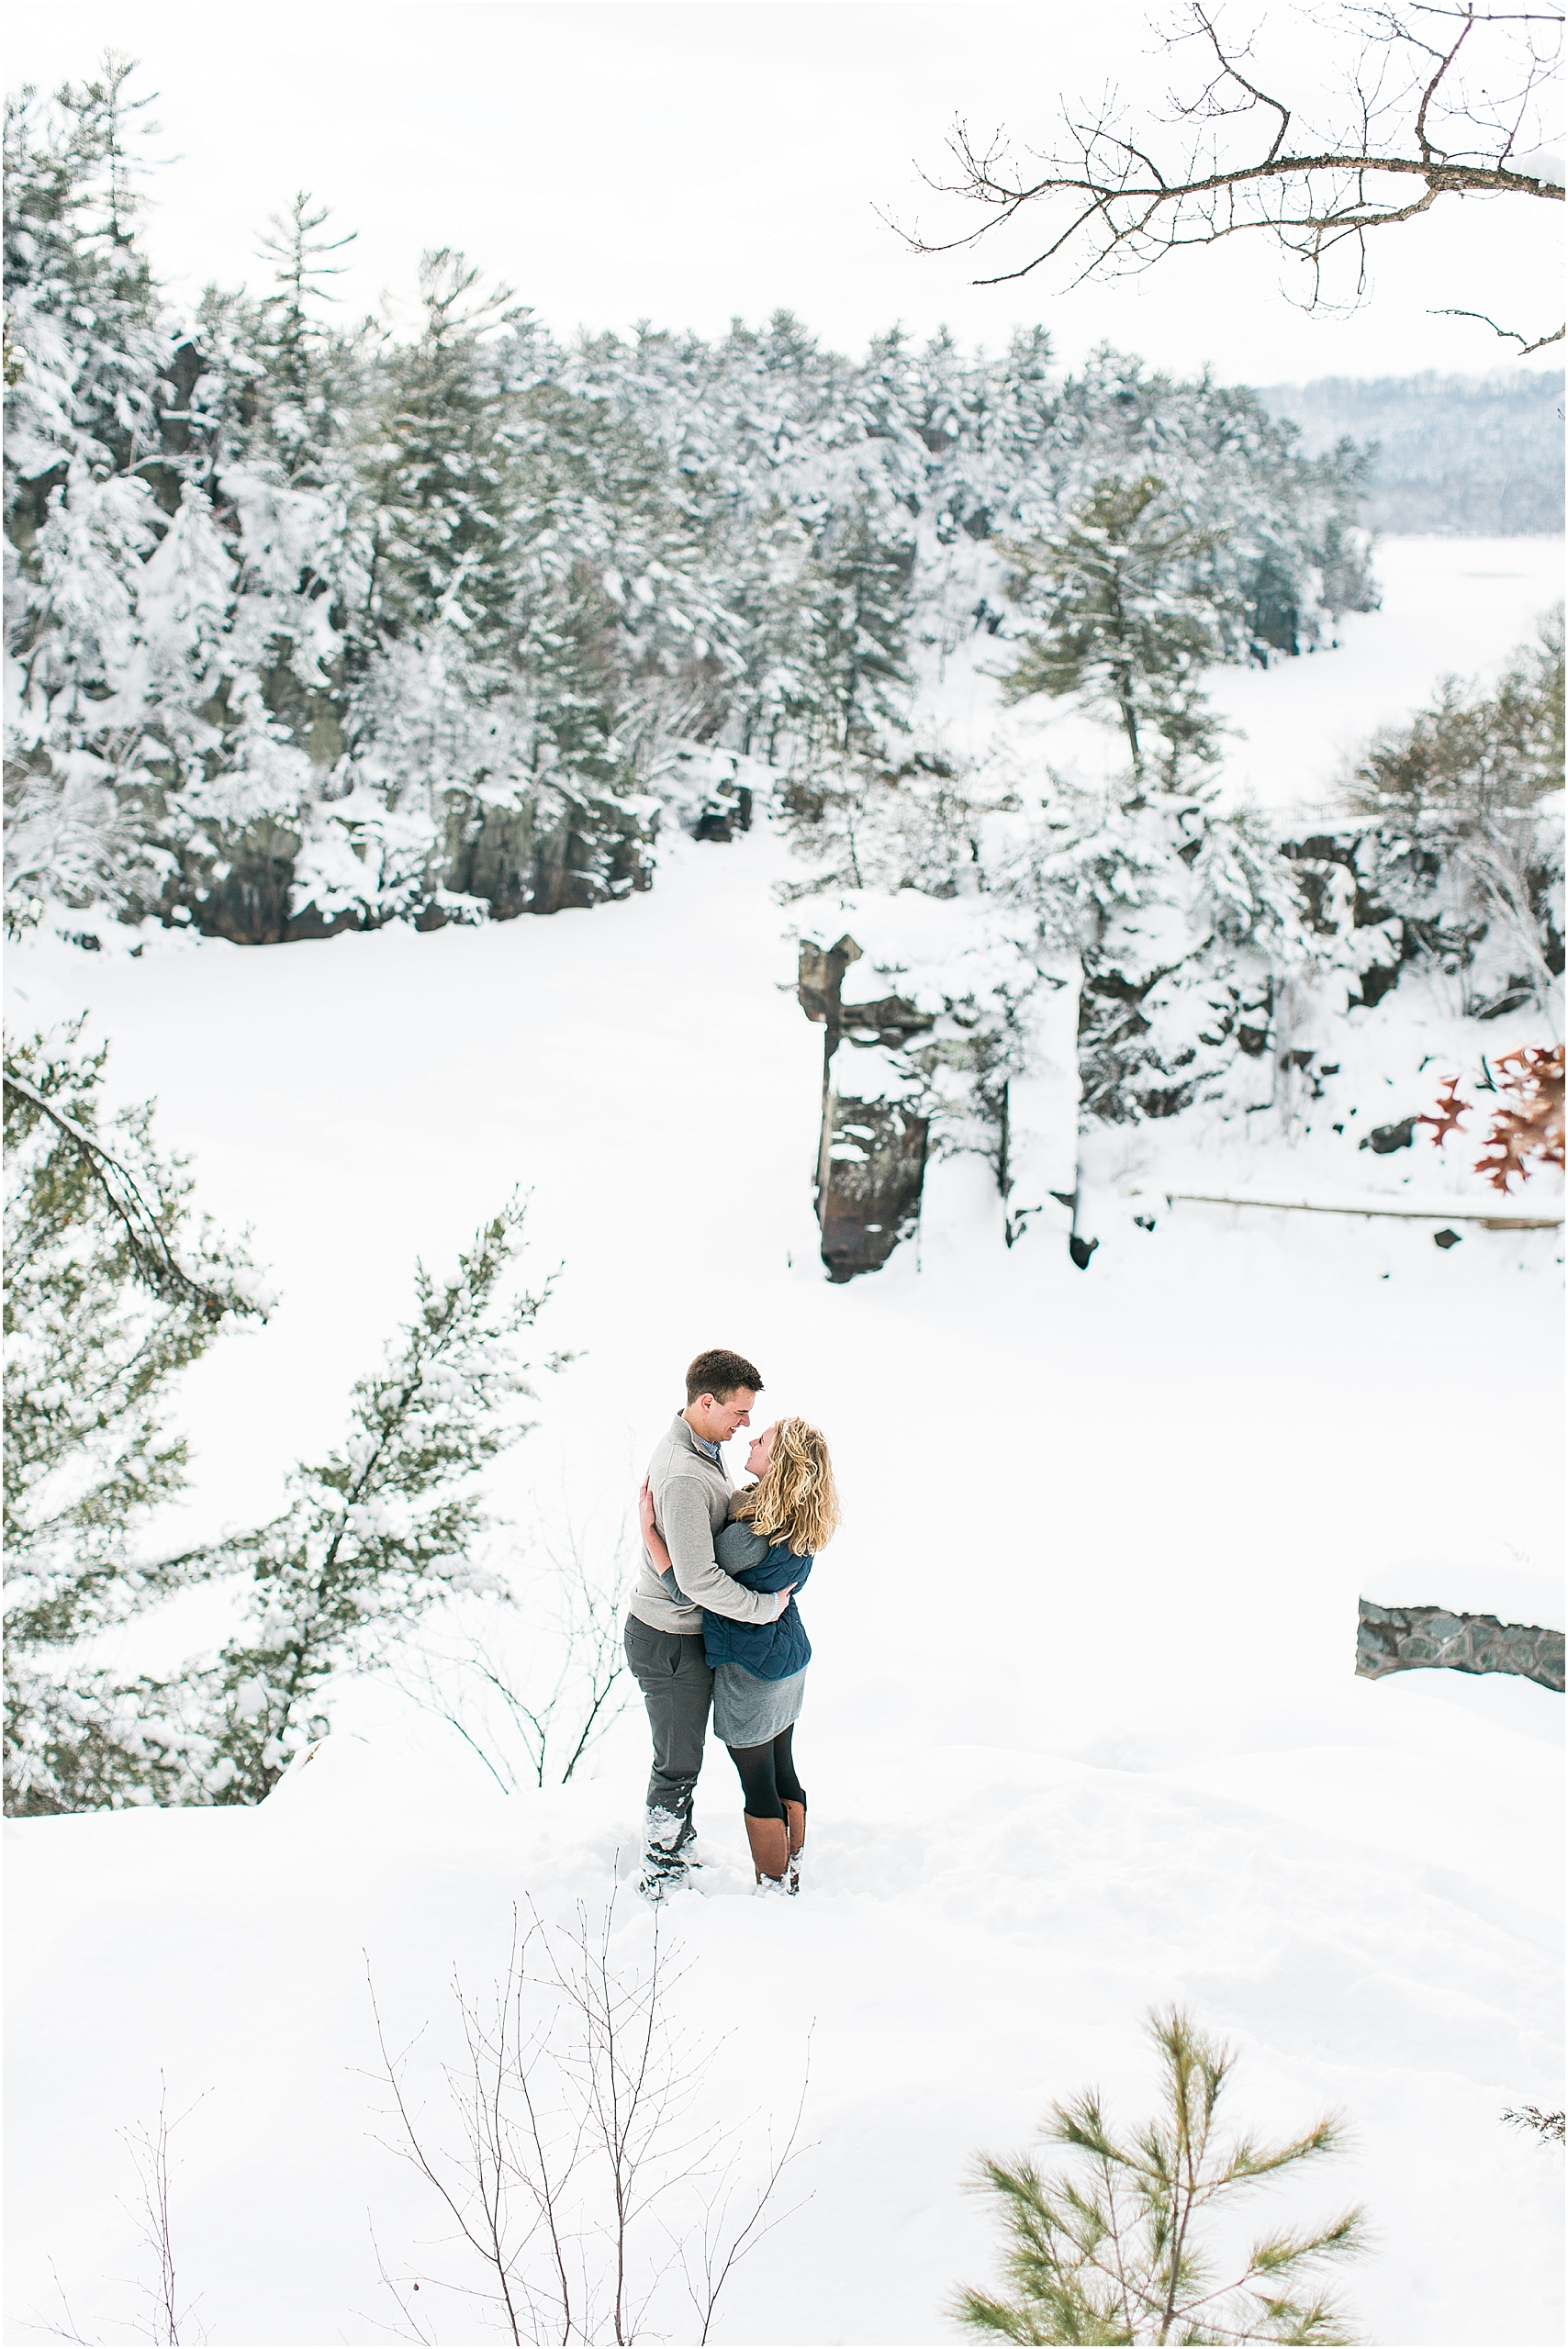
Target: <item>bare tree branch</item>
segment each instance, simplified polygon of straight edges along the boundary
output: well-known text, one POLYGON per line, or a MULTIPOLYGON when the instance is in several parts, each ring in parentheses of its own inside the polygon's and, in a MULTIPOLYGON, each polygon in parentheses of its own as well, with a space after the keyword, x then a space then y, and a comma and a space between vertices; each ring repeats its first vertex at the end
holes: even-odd
POLYGON ((810 2195, 784 2209, 772 2208, 784 2172, 804 2149, 799 2142, 810 2085, 810 2037, 809 2033, 800 2097, 783 2148, 772 2159, 765 2179, 753 2195, 750 2213, 742 2225, 727 2227, 731 2194, 727 2187, 708 2204, 700 2246, 700 2277, 694 2276, 687 2261, 688 2287, 701 2324, 699 2343, 706 2349, 721 2297, 734 2267, 753 2252, 774 2229, 794 2215, 810 2195))
POLYGON ((969 250, 1036 207, 1046 233, 1027 258, 975 282, 1002 284, 1058 262, 1068 285, 1148 269, 1172 252, 1247 234, 1270 237, 1309 272, 1308 308, 1329 302, 1325 266, 1337 255, 1354 268, 1352 301, 1365 294, 1368 235, 1419 218, 1446 197, 1520 196, 1558 203, 1563 196, 1561 162, 1521 142, 1549 135, 1542 103, 1555 78, 1562 18, 1561 8, 1489 11, 1471 1, 1431 6, 1419 0, 1323 0, 1307 13, 1342 58, 1338 92, 1323 121, 1310 123, 1251 63, 1252 42, 1226 29, 1223 0, 1185 0, 1164 41, 1171 50, 1194 42, 1203 55, 1203 80, 1168 96, 1176 147, 1161 157, 1109 91, 1096 107, 1066 107, 1058 144, 1014 161, 1001 131, 982 146, 959 121, 948 140, 958 173, 926 183, 985 214, 963 233, 940 240, 901 230, 917 252, 969 250))

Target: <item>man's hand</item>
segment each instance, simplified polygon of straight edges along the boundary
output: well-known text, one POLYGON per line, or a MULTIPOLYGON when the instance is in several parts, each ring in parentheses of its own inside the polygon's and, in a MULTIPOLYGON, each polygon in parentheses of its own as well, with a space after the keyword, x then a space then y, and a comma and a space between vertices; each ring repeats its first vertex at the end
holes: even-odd
POLYGON ((787 1587, 778 1594, 778 1603, 774 1620, 778 1620, 787 1610, 791 1599, 795 1586, 791 1585, 787 1587))

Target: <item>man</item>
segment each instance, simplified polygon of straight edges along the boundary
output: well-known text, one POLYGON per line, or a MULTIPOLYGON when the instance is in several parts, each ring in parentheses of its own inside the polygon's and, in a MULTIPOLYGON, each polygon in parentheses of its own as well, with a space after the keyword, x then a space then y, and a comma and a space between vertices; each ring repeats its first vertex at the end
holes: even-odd
POLYGON ((790 1593, 748 1592, 716 1564, 713 1537, 726 1523, 733 1487, 719 1448, 747 1425, 763 1381, 757 1370, 745 1358, 725 1348, 699 1354, 686 1373, 687 1404, 654 1453, 648 1473, 658 1529, 667 1548, 679 1595, 673 1597, 645 1548, 625 1628, 625 1652, 644 1696, 653 1738, 654 1762, 647 1793, 641 1892, 658 1900, 689 1880, 694 1787, 701 1767, 713 1683, 701 1637, 704 1607, 744 1623, 774 1621, 788 1605, 790 1593))

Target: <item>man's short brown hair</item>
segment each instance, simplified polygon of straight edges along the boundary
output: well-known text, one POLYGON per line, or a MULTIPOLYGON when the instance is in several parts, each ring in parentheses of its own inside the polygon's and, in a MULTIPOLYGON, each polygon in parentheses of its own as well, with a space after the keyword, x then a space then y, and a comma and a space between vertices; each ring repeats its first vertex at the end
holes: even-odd
POLYGON ((744 1357, 729 1349, 716 1348, 700 1353, 690 1364, 686 1374, 687 1401, 689 1405, 704 1393, 721 1402, 742 1387, 756 1393, 763 1388, 761 1373, 744 1357))

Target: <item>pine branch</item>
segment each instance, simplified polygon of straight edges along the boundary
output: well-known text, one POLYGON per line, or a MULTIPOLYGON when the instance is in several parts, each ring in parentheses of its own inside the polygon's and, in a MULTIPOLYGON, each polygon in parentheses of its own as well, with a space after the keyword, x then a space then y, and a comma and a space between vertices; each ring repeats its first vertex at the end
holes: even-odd
POLYGON ((1085 2170, 1045 2177, 1032 2163, 981 2159, 976 2183, 999 2203, 1007 2238, 1005 2264, 1012 2297, 964 2289, 953 2310, 966 2329, 1026 2342, 1342 2342, 1349 2338, 1328 2299, 1294 2300, 1277 2284, 1320 2261, 1354 2255, 1365 2240, 1359 2209, 1314 2230, 1282 2228, 1256 2242, 1241 2272, 1216 2282, 1204 2230, 1208 2211, 1224 2197, 1244 2192, 1288 2167, 1334 2150, 1342 2131, 1333 2120, 1268 2150, 1249 2136, 1227 2146, 1214 2142, 1214 2129, 1235 2058, 1177 2009, 1148 2019, 1161 2058, 1162 2111, 1122 2146, 1112 2137, 1092 2090, 1051 2108, 1046 2137, 1081 2159, 1085 2170))
POLYGON ((48 1120, 74 1148, 123 1232, 140 1277, 148 1289, 167 1302, 194 1306, 206 1319, 216 1323, 229 1314, 266 1319, 263 1309, 234 1288, 216 1289, 200 1281, 180 1263, 159 1219, 129 1169, 93 1134, 60 1108, 24 1075, 6 1054, 4 1065, 4 1089, 48 1120))

